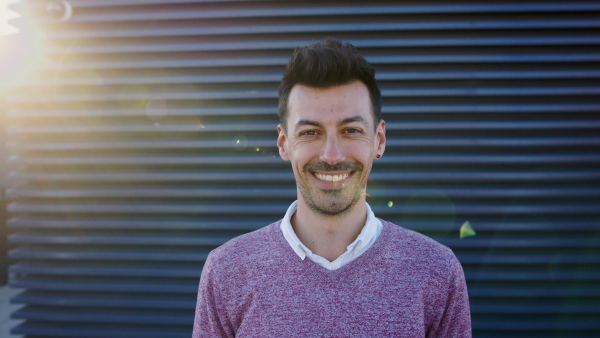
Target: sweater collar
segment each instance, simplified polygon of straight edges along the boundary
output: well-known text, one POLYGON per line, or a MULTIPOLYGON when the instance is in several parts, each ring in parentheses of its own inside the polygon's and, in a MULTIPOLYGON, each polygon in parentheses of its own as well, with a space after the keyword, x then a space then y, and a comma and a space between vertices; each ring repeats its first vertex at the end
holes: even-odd
MULTIPOLYGON (((303 260, 308 256, 317 256, 307 247, 301 242, 295 233, 291 224, 291 219, 297 209, 298 202, 296 199, 289 207, 285 215, 280 224, 280 227, 284 237, 296 254, 303 260)), ((378 225, 378 221, 367 202, 366 204, 367 218, 366 222, 357 238, 352 243, 347 246, 347 251, 342 255, 351 254, 355 255, 359 253, 366 244, 370 243, 374 236, 376 236, 378 225)))

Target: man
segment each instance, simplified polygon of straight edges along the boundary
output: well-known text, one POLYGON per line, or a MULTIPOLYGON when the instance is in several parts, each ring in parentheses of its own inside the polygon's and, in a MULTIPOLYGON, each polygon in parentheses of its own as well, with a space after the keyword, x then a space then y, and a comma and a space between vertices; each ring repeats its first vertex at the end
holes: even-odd
POLYGON ((380 92, 375 81, 373 67, 360 56, 354 46, 328 39, 295 50, 280 85, 278 138, 277 143, 281 158, 291 163, 297 185, 298 199, 289 208, 283 219, 266 227, 234 239, 211 252, 204 267, 200 282, 193 337, 471 337, 468 296, 462 267, 450 249, 420 234, 376 218, 366 202, 366 186, 373 161, 383 156, 386 142, 385 124, 380 115, 380 92))

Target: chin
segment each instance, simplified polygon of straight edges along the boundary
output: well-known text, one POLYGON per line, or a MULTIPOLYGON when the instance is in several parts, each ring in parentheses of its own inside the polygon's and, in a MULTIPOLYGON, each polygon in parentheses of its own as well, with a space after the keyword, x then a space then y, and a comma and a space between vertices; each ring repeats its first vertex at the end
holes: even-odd
POLYGON ((341 215, 347 212, 358 202, 359 198, 347 199, 335 201, 316 201, 312 198, 306 198, 306 196, 303 196, 305 202, 309 207, 312 210, 322 215, 327 216, 336 216, 341 215))

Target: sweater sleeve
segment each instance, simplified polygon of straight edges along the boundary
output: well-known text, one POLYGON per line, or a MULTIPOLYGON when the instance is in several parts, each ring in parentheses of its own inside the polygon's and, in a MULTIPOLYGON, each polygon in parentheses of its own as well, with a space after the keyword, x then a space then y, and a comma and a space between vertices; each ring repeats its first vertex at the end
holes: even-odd
POLYGON ((463 270, 458 260, 453 255, 451 277, 449 283, 446 301, 444 310, 436 328, 430 331, 426 336, 430 338, 436 337, 443 338, 468 338, 472 337, 471 325, 470 308, 466 282, 463 270))
POLYGON ((212 254, 208 256, 201 275, 195 315, 192 338, 217 337, 235 337, 233 331, 228 323, 226 314, 225 305, 220 302, 219 291, 215 268, 212 254))

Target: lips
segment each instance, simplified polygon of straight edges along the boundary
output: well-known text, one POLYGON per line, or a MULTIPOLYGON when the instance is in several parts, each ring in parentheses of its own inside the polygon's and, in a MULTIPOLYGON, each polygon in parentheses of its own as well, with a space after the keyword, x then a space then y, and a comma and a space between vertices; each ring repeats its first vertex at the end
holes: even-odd
POLYGON ((345 179, 349 176, 349 173, 337 174, 332 175, 328 174, 314 173, 317 178, 322 181, 331 182, 337 182, 341 181, 345 179))
POLYGON ((359 163, 341 162, 334 165, 330 165, 324 162, 315 162, 305 166, 304 171, 311 174, 322 188, 340 188, 345 185, 346 182, 351 179, 357 171, 361 171, 362 167, 359 163))
POLYGON ((339 189, 346 185, 346 182, 352 178, 355 172, 351 171, 352 172, 312 172, 313 177, 315 177, 317 183, 321 188, 326 189, 339 189))

